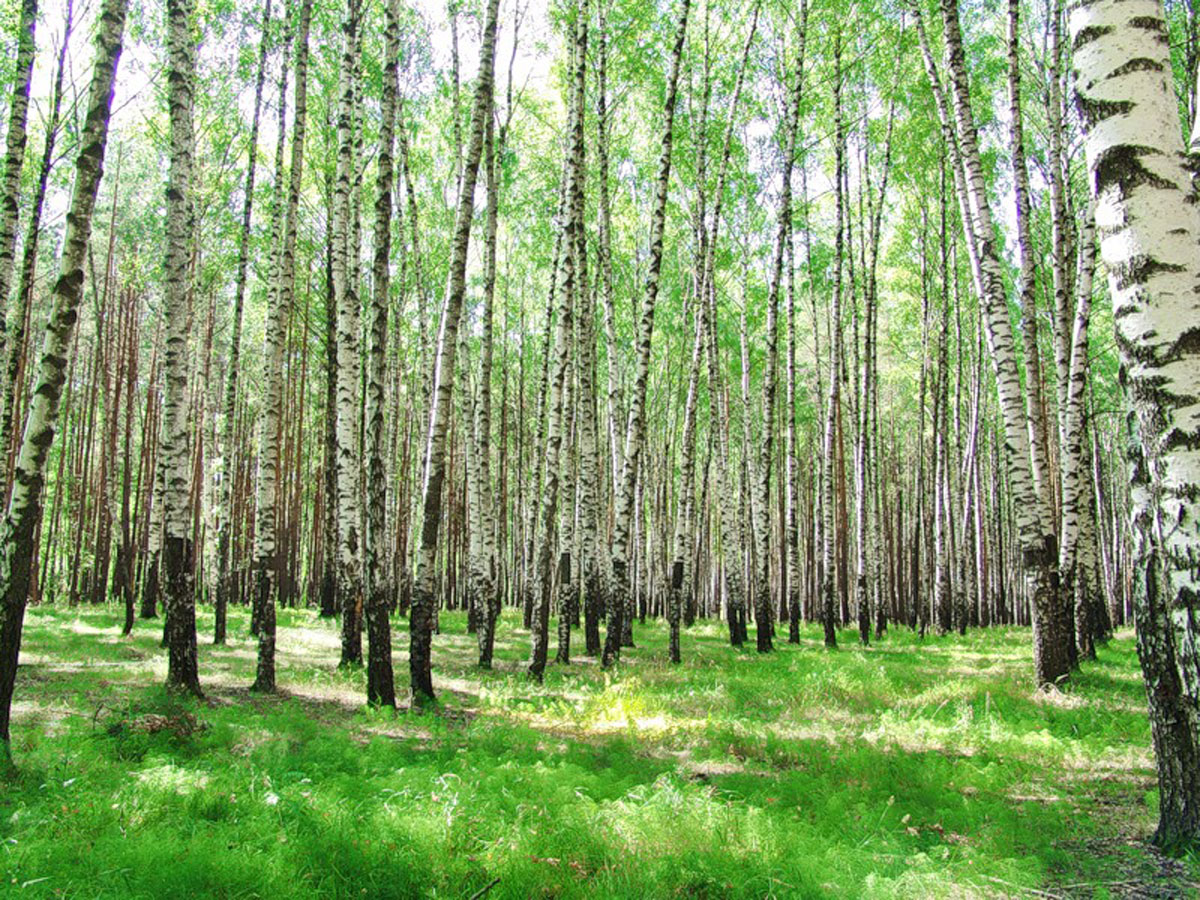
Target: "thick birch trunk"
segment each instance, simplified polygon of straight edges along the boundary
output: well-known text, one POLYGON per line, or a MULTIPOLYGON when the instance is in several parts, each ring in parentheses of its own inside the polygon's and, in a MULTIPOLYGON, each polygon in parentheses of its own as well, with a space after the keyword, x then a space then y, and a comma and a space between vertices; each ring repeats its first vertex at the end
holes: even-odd
POLYGON ((1165 846, 1195 845, 1200 836, 1200 585, 1200 335, 1197 329, 1199 278, 1196 252, 1200 223, 1173 90, 1163 9, 1159 0, 1099 0, 1071 7, 1069 25, 1076 75, 1076 104, 1086 127, 1085 147, 1102 257, 1107 267, 1123 381, 1140 447, 1133 460, 1132 517, 1141 538, 1137 570, 1143 588, 1135 593, 1139 652, 1147 693, 1160 788, 1157 842, 1165 846))
POLYGON ((365 613, 368 635, 367 702, 375 706, 395 706, 395 696, 390 623, 388 616, 389 587, 385 563, 386 551, 387 470, 385 460, 384 418, 390 271, 391 226, 393 198, 393 160, 400 40, 398 0, 389 0, 385 5, 385 51, 377 180, 376 187, 369 358, 367 368, 366 444, 367 460, 367 508, 365 538, 365 613))
POLYGON ((51 310, 38 365, 38 373, 18 454, 12 492, 0 533, 0 737, 6 757, 10 751, 10 716, 24 614, 31 584, 34 538, 43 512, 42 497, 48 456, 54 437, 73 334, 77 321, 95 201, 102 176, 116 68, 122 46, 127 0, 108 0, 101 9, 96 26, 96 54, 76 166, 76 173, 58 277, 53 285, 51 310))
POLYGON ((191 260, 195 226, 195 211, 192 191, 194 142, 193 121, 196 43, 191 33, 194 0, 167 0, 168 69, 167 74, 167 98, 170 123, 170 160, 166 198, 166 258, 164 263, 166 334, 164 365, 165 382, 161 452, 164 466, 164 531, 163 564, 166 617, 165 636, 169 652, 167 682, 169 688, 199 694, 195 617, 193 508, 191 486, 193 464, 188 389, 191 323, 191 260))
MULTIPOLYGON (((295 287, 295 252, 298 228, 299 198, 303 175, 303 158, 306 134, 308 46, 313 0, 304 0, 301 6, 297 37, 294 97, 295 107, 291 149, 291 157, 280 264, 271 293, 274 301, 264 335, 265 376, 263 410, 259 426, 259 473, 256 502, 255 593, 258 622, 258 647, 255 689, 269 693, 275 689, 275 612, 272 577, 278 563, 276 528, 280 460, 279 435, 283 393, 283 359, 285 343, 282 326, 290 316, 295 287)), ((281 108, 280 129, 284 120, 281 108)))
POLYGON ((355 130, 356 67, 358 58, 361 0, 349 0, 346 18, 342 27, 344 36, 337 122, 338 152, 333 199, 333 293, 337 327, 337 568, 337 598, 342 617, 340 666, 362 665, 362 622, 363 592, 359 438, 360 357, 359 352, 360 304, 354 272, 359 245, 354 232, 355 130))
POLYGON ((497 19, 499 0, 488 1, 468 144, 456 216, 448 283, 432 380, 433 390, 424 464, 423 519, 410 623, 410 676, 414 702, 425 702, 434 699, 431 665, 431 649, 435 609, 435 570, 441 515, 441 497, 446 467, 446 438, 453 391, 457 335, 466 287, 466 268, 474 206, 474 194, 483 147, 486 119, 491 116, 497 19))

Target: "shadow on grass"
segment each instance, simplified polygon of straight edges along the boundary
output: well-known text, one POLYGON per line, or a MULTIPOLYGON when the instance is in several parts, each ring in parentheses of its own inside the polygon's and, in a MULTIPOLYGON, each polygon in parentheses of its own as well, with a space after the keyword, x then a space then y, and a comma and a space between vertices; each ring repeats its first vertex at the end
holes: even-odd
MULTIPOLYGON (((712 623, 686 633, 684 665, 666 664, 664 630, 651 623, 613 672, 591 665, 551 666, 541 687, 523 677, 527 633, 504 630, 494 672, 478 672, 462 616, 444 613, 434 655, 440 705, 428 712, 366 709, 364 672, 336 670, 336 626, 301 611, 281 614, 279 695, 252 695, 253 655, 242 610, 233 610, 229 646, 200 645, 206 701, 174 699, 163 692, 158 623, 140 623, 131 638, 115 636, 113 611, 31 610, 14 729, 20 775, 0 787, 0 839, 5 849, 5 883, 33 895, 355 897, 532 897, 846 897, 1003 896, 1051 886, 1058 896, 1089 896, 1120 873, 1162 874, 1140 842, 1152 827, 1155 801, 1145 718, 1125 708, 1140 688, 1128 640, 1116 641, 1058 697, 1033 693, 1026 634, 1014 629, 923 641, 900 631, 873 648, 821 652, 816 632, 766 658, 732 650, 712 623)), ((1197 867, 1188 862, 1167 874, 1172 888, 1185 893, 1197 867)))

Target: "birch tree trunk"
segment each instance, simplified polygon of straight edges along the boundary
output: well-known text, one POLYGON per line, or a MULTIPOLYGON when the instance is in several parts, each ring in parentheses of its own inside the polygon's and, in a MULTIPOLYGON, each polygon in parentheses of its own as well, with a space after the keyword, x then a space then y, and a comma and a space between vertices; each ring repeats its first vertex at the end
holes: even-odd
MULTIPOLYGON (((695 508, 695 461, 697 401, 701 367, 705 346, 704 314, 706 295, 705 276, 707 261, 708 225, 707 221, 708 129, 712 89, 712 75, 709 16, 706 8, 703 31, 704 43, 700 108, 696 130, 697 158, 695 169, 696 192, 694 237, 697 247, 693 271, 693 342, 686 397, 680 455, 680 483, 672 544, 672 557, 669 571, 668 600, 666 614, 669 630, 669 658, 672 663, 680 663, 680 625, 683 611, 690 604, 694 590, 689 573, 695 508)), ((757 6, 752 31, 757 25, 757 6)))
POLYGON ((435 607, 435 571, 446 464, 446 440, 453 390, 458 331, 466 287, 466 268, 474 206, 474 194, 483 146, 486 121, 491 115, 497 21, 499 0, 488 0, 472 113, 470 134, 455 219, 449 274, 432 379, 433 389, 425 452, 423 488, 423 519, 410 623, 410 676, 414 703, 434 700, 431 665, 431 650, 435 607))
POLYGON ((340 666, 362 665, 362 618, 363 590, 359 447, 360 360, 359 355, 360 306, 352 256, 357 257, 358 249, 352 218, 356 159, 354 154, 356 81, 354 76, 358 58, 361 0, 348 0, 347 13, 342 29, 344 37, 337 120, 338 153, 333 198, 333 292, 337 326, 337 598, 342 617, 340 666))
POLYGON ((1200 222, 1172 84, 1163 8, 1159 0, 1098 0, 1071 6, 1068 23, 1075 64, 1075 102, 1085 126, 1085 147, 1102 257, 1108 269, 1114 321, 1131 426, 1141 444, 1133 456, 1132 498, 1134 524, 1142 537, 1136 569, 1141 585, 1135 596, 1139 655, 1147 692, 1159 783, 1159 821, 1155 841, 1165 847, 1195 846, 1200 836, 1200 529, 1200 332, 1197 327, 1199 280, 1196 252, 1200 222))
POLYGON ((820 596, 825 648, 834 648, 837 644, 835 623, 836 613, 834 584, 835 570, 835 542, 833 504, 833 485, 836 423, 840 401, 842 338, 841 319, 842 287, 843 223, 844 204, 842 195, 845 142, 841 100, 841 34, 839 29, 835 34, 834 113, 836 220, 835 280, 830 320, 830 379, 825 416, 821 460, 822 473, 821 480, 822 544, 821 555, 820 596))
POLYGON ((195 611, 193 506, 191 484, 193 462, 189 416, 188 382, 190 362, 191 301, 191 259, 195 228, 195 212, 192 186, 194 143, 193 121, 196 42, 191 32, 194 0, 168 0, 166 8, 168 48, 167 97, 170 125, 170 159, 166 197, 166 254, 164 268, 164 312, 166 319, 164 370, 165 381, 161 449, 164 471, 164 543, 162 552, 168 659, 167 687, 199 695, 195 611))
POLYGON ((1090 460, 1085 414, 1088 367, 1088 334, 1095 253, 1094 211, 1089 205, 1080 233, 1080 260, 1073 328, 1069 340, 1070 354, 1066 383, 1065 405, 1062 414, 1062 441, 1060 449, 1062 489, 1062 513, 1059 563, 1065 599, 1075 603, 1075 639, 1080 657, 1095 659, 1094 620, 1091 613, 1093 583, 1088 572, 1088 564, 1092 558, 1081 546, 1092 506, 1092 490, 1090 460))
POLYGON ((224 644, 226 637, 226 613, 231 586, 229 582, 231 533, 230 509, 232 500, 234 437, 240 371, 241 339, 244 299, 247 280, 261 106, 265 80, 271 18, 271 0, 264 0, 251 125, 247 146, 247 161, 235 283, 229 355, 222 414, 223 418, 220 449, 222 462, 217 515, 217 544, 218 566, 215 602, 214 644, 224 644))
MULTIPOLYGON (((717 433, 718 455, 717 472, 718 492, 723 500, 732 496, 728 400, 723 388, 716 332, 715 250, 719 240, 724 196, 737 111, 746 69, 745 61, 757 30, 759 7, 756 3, 750 31, 743 52, 743 64, 739 69, 725 134, 711 223, 708 236, 702 283, 703 292, 699 299, 708 366, 710 419, 712 429, 717 433)), ((740 517, 730 509, 731 503, 716 503, 714 512, 718 519, 717 527, 720 537, 725 579, 726 615, 731 645, 740 646, 744 641, 744 581, 741 570, 742 532, 740 517)))
POLYGON ((395 707, 395 697, 390 624, 388 616, 389 587, 385 567, 386 546, 387 472, 385 461, 384 415, 390 271, 391 225, 393 197, 393 159, 400 47, 398 0, 387 0, 385 7, 385 48, 377 183, 376 187, 369 358, 367 376, 366 438, 367 466, 367 504, 365 552, 365 609, 368 637, 368 704, 395 707))
MULTIPOLYGON (((151 478, 150 503, 147 531, 146 557, 139 615, 143 620, 157 617, 157 606, 160 593, 160 574, 163 528, 163 483, 164 476, 161 457, 161 447, 156 447, 149 469, 151 478)), ((157 370, 152 368, 148 387, 147 416, 159 411, 158 399, 159 387, 157 370)), ((156 334, 155 351, 159 350, 159 338, 156 334)), ((154 436, 157 444, 159 427, 154 436)))
POLYGON ((619 487, 615 500, 614 526, 611 547, 612 580, 607 632, 602 664, 608 667, 618 658, 629 604, 630 588, 628 577, 629 536, 633 516, 634 490, 641 451, 645 435, 644 416, 655 308, 662 262, 667 196, 670 179, 673 126, 679 74, 691 0, 683 0, 668 75, 658 176, 650 233, 650 257, 643 301, 637 327, 635 378, 628 416, 619 487))
POLYGON ((798 124, 803 91, 804 32, 800 36, 794 85, 785 118, 784 137, 785 145, 773 260, 768 290, 766 332, 766 362, 763 376, 761 413, 762 431, 756 470, 753 503, 755 554, 755 596, 756 646, 759 653, 773 650, 770 575, 770 485, 774 444, 775 400, 778 364, 778 320, 779 298, 783 284, 785 260, 789 258, 787 248, 791 241, 792 177, 796 153, 798 124))
MULTIPOLYGON (((1038 512, 1043 516, 1052 510, 1049 456, 1047 445, 1047 415, 1043 399, 1036 302, 1035 257, 1031 232, 1031 202, 1021 105, 1019 42, 1020 20, 1020 0, 1008 0, 1008 84, 1010 109, 1009 142, 1013 171, 1018 268, 1017 297, 1021 313, 1021 327, 1026 371, 1025 386, 1026 415, 1032 477, 1039 501, 1038 512)), ((1044 520, 1041 524, 1044 534, 1053 533, 1053 522, 1044 520)))
POLYGON ((486 139, 487 218, 486 224, 483 320, 482 327, 480 381, 476 404, 473 435, 476 476, 471 488, 476 494, 474 505, 475 517, 471 524, 470 586, 478 611, 477 642, 480 668, 491 668, 496 625, 500 610, 500 596, 495 582, 496 560, 496 514, 491 488, 491 384, 493 364, 494 326, 494 306, 499 192, 494 117, 489 116, 486 139))
MULTIPOLYGON (((0 460, 8 461, 13 450, 17 399, 22 386, 18 382, 26 367, 25 341, 26 337, 26 324, 30 317, 42 223, 42 217, 49 179, 55 162, 55 148, 59 132, 64 75, 73 23, 73 2, 68 0, 65 12, 64 32, 58 50, 50 104, 50 113, 46 123, 38 177, 22 254, 22 261, 11 325, 8 329, 6 345, 3 339, 5 325, 0 321, 0 349, 7 348, 7 355, 0 385, 0 460)), ((0 284, 0 312, 4 309, 7 287, 0 284)), ((6 265, 0 254, 0 267, 6 265)), ((4 236, 0 226, 0 242, 4 236)), ((10 129, 17 124, 10 122, 10 129)))
MULTIPOLYGON (((785 467, 786 479, 785 522, 784 528, 786 603, 789 624, 788 643, 799 643, 800 637, 799 631, 801 610, 800 598, 799 487, 796 422, 797 378, 796 355, 796 296, 794 262, 790 238, 786 260, 788 283, 787 305, 785 415, 785 467)), ((802 47, 806 44, 808 13, 807 0, 801 0, 800 7, 799 39, 802 47)), ((797 75, 798 80, 802 85, 804 76, 803 53, 801 49, 797 75)), ((819 358, 819 353, 814 351, 814 357, 819 358)))
POLYGON ((303 157, 306 137, 308 48, 313 0, 304 0, 300 7, 297 40, 294 97, 295 106, 291 150, 291 158, 280 262, 271 294, 274 301, 264 334, 264 394, 262 415, 259 424, 259 471, 256 502, 255 595, 258 623, 258 646, 255 690, 271 693, 275 688, 275 610, 272 573, 277 569, 279 548, 276 533, 280 455, 280 424, 283 401, 283 360, 285 345, 284 325, 290 316, 295 286, 295 252, 298 228, 299 198, 303 176, 303 157))
POLYGON ((982 304, 989 349, 996 377, 998 401, 1003 425, 1006 458, 1022 562, 1032 598, 1035 678, 1039 684, 1055 684, 1067 676, 1070 668, 1071 627, 1069 614, 1063 602, 1058 578, 1056 536, 1047 530, 1052 517, 1044 510, 1033 478, 1027 417, 1023 402, 1017 356, 1009 318, 996 232, 987 194, 971 101, 956 0, 940 0, 946 47, 946 61, 950 86, 949 99, 937 99, 941 92, 923 34, 922 39, 941 117, 953 126, 955 183, 976 286, 982 304))
MULTIPOLYGON (((4 345, 8 300, 15 266, 16 236, 19 222, 21 177, 27 140, 27 122, 31 77, 36 54, 35 32, 38 15, 38 0, 22 0, 18 29, 13 92, 10 100, 3 182, 0 187, 3 192, 0 196, 0 349, 4 349, 4 345)), ((7 454, 7 443, 3 447, 7 454)))
POLYGON ((96 23, 96 52, 81 138, 59 272, 52 289, 50 318, 45 332, 36 381, 17 458, 13 487, 0 534, 0 742, 5 756, 10 758, 10 717, 24 614, 31 584, 34 537, 43 512, 42 498, 48 454, 53 442, 66 374, 69 354, 80 305, 94 206, 102 175, 115 76, 122 45, 127 0, 105 0, 96 23))
POLYGON ((325 337, 324 392, 322 431, 323 440, 321 562, 320 599, 320 615, 325 618, 334 618, 338 612, 337 572, 338 568, 338 537, 337 476, 338 464, 337 409, 338 360, 337 347, 337 309, 333 283, 333 246, 335 238, 332 222, 332 178, 326 173, 326 208, 329 212, 325 254, 325 296, 323 321, 325 337))
MULTIPOLYGON (((559 559, 559 587, 560 599, 557 662, 568 665, 570 658, 570 631, 572 624, 578 624, 578 605, 582 576, 580 554, 572 555, 576 545, 576 522, 580 513, 594 519, 594 495, 586 499, 591 509, 578 509, 584 498, 576 496, 576 489, 594 491, 584 478, 572 479, 572 457, 581 445, 585 423, 592 424, 585 411, 590 404, 594 414, 592 398, 579 396, 585 382, 592 391, 592 379, 582 373, 583 366, 591 362, 592 357, 580 344, 592 337, 592 321, 583 319, 581 310, 585 307, 590 310, 587 274, 587 246, 584 226, 586 174, 584 119, 586 112, 586 72, 589 13, 587 0, 580 0, 576 12, 574 48, 574 76, 573 89, 576 114, 571 140, 573 178, 569 179, 570 205, 569 232, 573 299, 572 320, 574 327, 573 365, 568 371, 562 428, 566 434, 568 410, 573 424, 570 451, 560 453, 560 467, 564 474, 562 492, 564 498, 559 559), (577 501, 569 509, 565 503, 573 498, 577 501)), ((594 472, 596 451, 593 445, 590 452, 594 472)), ((595 530, 594 524, 588 529, 594 542, 595 530)))
MULTIPOLYGON (((576 278, 580 287, 577 309, 578 430, 579 466, 578 492, 579 552, 576 567, 584 608, 585 646, 588 655, 600 654, 599 619, 604 600, 603 542, 601 524, 600 502, 603 471, 597 409, 597 337, 595 321, 596 291, 592 290, 588 280, 586 234, 581 222, 575 234, 576 278)), ((585 165, 584 148, 580 147, 581 167, 585 165)), ((579 187, 581 194, 584 186, 581 180, 579 187)))
MULTIPOLYGON (((554 573, 552 569, 553 553, 558 540, 559 485, 567 454, 562 452, 569 413, 566 402, 574 325, 574 310, 578 289, 577 228, 582 228, 583 208, 583 129, 587 15, 586 0, 579 0, 573 24, 572 76, 568 131, 570 140, 565 182, 566 215, 562 225, 563 236, 552 359, 549 371, 543 481, 539 501, 539 538, 535 572, 537 593, 532 611, 530 677, 541 682, 548 654, 548 629, 554 573)), ((559 583, 568 590, 571 582, 570 543, 564 539, 561 549, 558 572, 559 583)))
POLYGON ((609 118, 607 90, 607 48, 609 39, 606 13, 609 0, 599 0, 599 43, 597 55, 597 147, 599 211, 597 253, 605 328, 607 392, 606 401, 609 468, 613 491, 622 466, 622 451, 618 430, 620 418, 620 374, 616 333, 613 271, 611 241, 611 202, 609 186, 609 118))

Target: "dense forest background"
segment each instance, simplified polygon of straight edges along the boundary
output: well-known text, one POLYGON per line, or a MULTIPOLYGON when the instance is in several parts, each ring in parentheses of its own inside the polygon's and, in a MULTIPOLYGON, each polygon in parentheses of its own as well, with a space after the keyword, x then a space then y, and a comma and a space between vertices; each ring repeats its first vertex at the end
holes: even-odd
MULTIPOLYGON (((826 644, 881 641, 895 628, 931 635, 999 625, 1032 626, 1034 683, 1058 686, 1157 590, 1139 477, 1149 434, 1121 390, 1139 350, 1122 329, 1111 288, 1175 270, 1144 255, 1127 265, 1097 258, 1096 194, 1122 156, 1084 153, 1088 138, 1137 104, 1090 97, 1092 26, 1059 2, 890 3, 579 0, 575 2, 167 2, 165 8, 107 0, 8 0, 0 65, 6 161, 0 221, 0 301, 7 304, 0 385, 0 461, 4 494, 4 739, 25 604, 111 604, 126 628, 163 615, 172 684, 201 693, 196 642, 225 642, 229 606, 251 608, 259 691, 274 691, 277 607, 311 608, 340 621, 342 665, 367 665, 370 702, 396 705, 391 631, 408 618, 410 677, 415 701, 435 697, 438 615, 463 609, 483 667, 491 666, 497 626, 529 628, 529 674, 585 656, 611 667, 648 619, 665 619, 673 662, 689 654, 688 626, 722 619, 730 642, 768 652, 820 622, 826 644), (196 634, 195 606, 214 607, 213 634, 196 634)), ((1141 26, 1170 67, 1133 52, 1130 72, 1154 70, 1169 80, 1179 153, 1196 117, 1200 24, 1192 5, 1171 0, 1141 26)), ((1182 693, 1197 747, 1195 645, 1179 635, 1182 693)), ((1145 638, 1142 665, 1155 700, 1155 646, 1145 638)), ((1121 190, 1165 180, 1134 165, 1121 190)), ((1181 831, 1195 833, 1200 811, 1180 800, 1181 831)), ((1186 738, 1154 733, 1160 757, 1186 738)), ((1100 248, 1115 229, 1101 214, 1100 248)))

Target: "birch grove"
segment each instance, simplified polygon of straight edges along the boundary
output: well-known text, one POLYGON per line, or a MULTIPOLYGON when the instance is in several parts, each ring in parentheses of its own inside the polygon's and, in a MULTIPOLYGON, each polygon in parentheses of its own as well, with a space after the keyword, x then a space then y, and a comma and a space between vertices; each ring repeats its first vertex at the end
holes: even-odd
MULTIPOLYGON (((1020 696, 1064 714, 1136 645, 1148 704, 1159 847, 1186 852, 1200 831, 1200 664, 1196 626, 1198 430, 1195 249, 1200 15, 1174 0, 885 4, 595 0, 414 4, 399 0, 168 2, 163 8, 25 0, 13 5, 0 81, 4 150, 0 187, 0 500, 0 737, 11 754, 45 651, 41 617, 112 614, 121 648, 153 631, 151 669, 180 705, 234 702, 227 660, 253 661, 253 704, 287 704, 311 657, 328 664, 319 688, 347 708, 365 697, 371 724, 431 708, 447 718, 521 697, 536 725, 563 696, 584 729, 649 718, 635 683, 647 673, 684 680, 715 658, 757 673, 815 656, 824 675, 909 654, 954 676, 987 648, 1020 644, 1020 696), (575 687, 594 673, 606 692, 589 707, 575 687), (138 63, 116 72, 124 41, 138 63)), ((689 683, 697 723, 729 682, 689 683)), ((964 729, 993 715, 991 700, 960 714, 964 729)))

